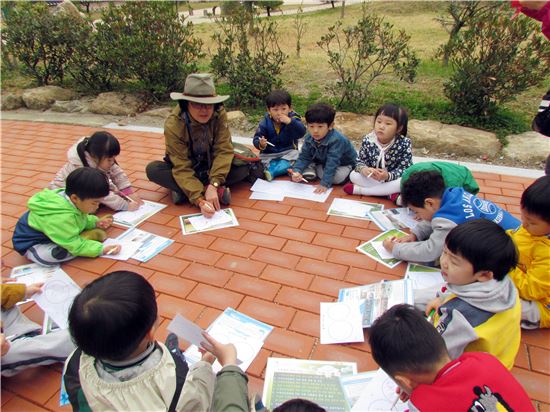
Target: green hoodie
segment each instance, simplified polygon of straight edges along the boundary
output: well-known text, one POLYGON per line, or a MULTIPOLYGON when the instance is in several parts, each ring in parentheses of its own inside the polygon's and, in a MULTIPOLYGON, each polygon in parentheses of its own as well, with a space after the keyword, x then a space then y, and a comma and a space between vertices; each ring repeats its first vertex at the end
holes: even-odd
POLYGON ((45 189, 31 197, 27 204, 30 212, 28 218, 28 223, 30 227, 45 234, 51 241, 64 248, 71 254, 75 256, 80 256, 95 257, 101 255, 103 250, 103 246, 101 242, 85 239, 80 237, 80 233, 85 230, 95 228, 96 224, 99 219, 97 216, 84 213, 79 210, 64 194, 64 189, 59 189, 53 190, 45 189))

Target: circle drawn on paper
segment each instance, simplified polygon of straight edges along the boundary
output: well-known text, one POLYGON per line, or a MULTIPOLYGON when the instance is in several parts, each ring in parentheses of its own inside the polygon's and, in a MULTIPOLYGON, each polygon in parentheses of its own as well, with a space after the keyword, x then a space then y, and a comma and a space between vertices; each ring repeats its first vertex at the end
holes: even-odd
POLYGON ((328 316, 333 319, 336 320, 340 320, 347 319, 350 315, 350 309, 348 306, 344 305, 333 305, 329 307, 328 316))
POLYGON ((45 297, 50 303, 54 304, 58 304, 66 301, 69 297, 69 292, 67 287, 65 283, 58 280, 51 280, 48 284, 43 293, 45 297))
POLYGON ((368 409, 370 411, 384 411, 389 410, 390 405, 388 405, 388 401, 379 399, 373 401, 369 404, 368 409))
POLYGON ((348 322, 341 322, 337 323, 329 324, 328 332, 333 340, 347 340, 351 335, 353 331, 352 325, 348 322))

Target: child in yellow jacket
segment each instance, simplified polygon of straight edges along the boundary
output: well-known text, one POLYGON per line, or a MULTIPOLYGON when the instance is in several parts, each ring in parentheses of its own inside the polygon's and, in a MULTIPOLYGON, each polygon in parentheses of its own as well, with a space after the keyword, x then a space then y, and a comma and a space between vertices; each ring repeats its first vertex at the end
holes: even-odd
POLYGON ((517 247, 519 254, 519 265, 509 273, 519 292, 522 309, 521 326, 526 329, 545 328, 550 327, 550 176, 545 176, 538 179, 525 190, 521 199, 521 215, 522 225, 517 229, 508 231, 517 247))

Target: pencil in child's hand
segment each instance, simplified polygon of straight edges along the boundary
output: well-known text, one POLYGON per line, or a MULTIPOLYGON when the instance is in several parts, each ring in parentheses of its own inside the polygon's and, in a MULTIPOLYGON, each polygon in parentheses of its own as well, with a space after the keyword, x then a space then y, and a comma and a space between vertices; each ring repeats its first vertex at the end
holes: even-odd
POLYGON ((268 141, 266 141, 267 145, 269 145, 273 147, 275 147, 275 145, 268 141))
POLYGON ((397 403, 400 399, 400 395, 398 394, 390 409, 392 411, 393 411, 397 403))
POLYGON ((116 249, 116 247, 111 249, 104 255, 109 255, 114 254, 114 253, 116 249))
POLYGON ((432 309, 429 314, 427 318, 427 320, 431 323, 432 323, 433 317, 435 314, 435 309, 432 309))

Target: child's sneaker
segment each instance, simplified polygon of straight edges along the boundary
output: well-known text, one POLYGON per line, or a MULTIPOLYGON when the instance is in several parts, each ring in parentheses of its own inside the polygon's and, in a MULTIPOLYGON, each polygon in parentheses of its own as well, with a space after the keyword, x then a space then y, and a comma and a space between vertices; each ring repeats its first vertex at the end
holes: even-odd
POLYGON ((177 353, 180 351, 178 337, 173 333, 169 333, 166 339, 165 344, 169 351, 173 353, 177 353))
POLYGON ((267 181, 272 181, 273 179, 273 177, 271 173, 268 169, 265 169, 264 171, 264 175, 267 181))
POLYGON ((313 168, 307 167, 302 174, 303 178, 309 181, 312 181, 316 179, 317 177, 315 170, 313 168))
POLYGON ((181 192, 177 191, 172 191, 171 194, 172 200, 175 205, 179 205, 183 203, 184 203, 185 199, 184 195, 181 192))
POLYGON ((350 195, 353 195, 354 185, 353 183, 349 182, 343 186, 343 188, 344 192, 350 195))
POLYGON ((231 202, 231 195, 229 187, 221 186, 218 189, 218 196, 221 204, 224 205, 229 205, 231 202))

